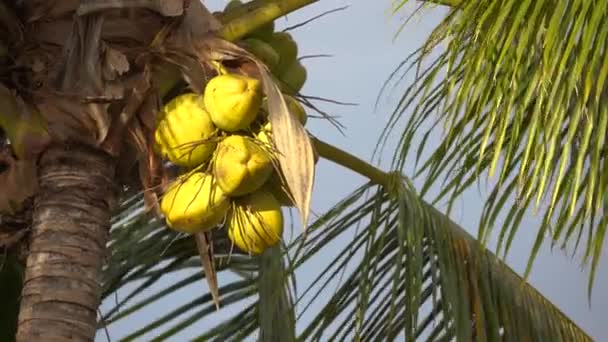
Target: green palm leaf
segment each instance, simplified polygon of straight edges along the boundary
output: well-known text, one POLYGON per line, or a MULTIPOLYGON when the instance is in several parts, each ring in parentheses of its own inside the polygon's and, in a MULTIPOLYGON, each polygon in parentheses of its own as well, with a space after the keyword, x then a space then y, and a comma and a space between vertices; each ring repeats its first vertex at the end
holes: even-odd
MULTIPOLYGON (((500 337, 527 338, 534 336, 548 340, 586 341, 591 339, 548 301, 447 217, 419 199, 405 180, 394 174, 389 188, 369 184, 362 186, 314 222, 306 235, 301 235, 287 247, 293 261, 283 266, 279 249, 257 258, 240 255, 225 256, 229 248, 221 233, 214 235, 222 307, 239 307, 238 313, 207 328, 196 340, 239 340, 257 334, 264 342, 294 339, 293 317, 295 313, 292 298, 296 300, 298 319, 309 313, 313 316, 310 324, 300 325, 298 340, 353 339, 371 340, 379 338, 406 336, 410 339, 440 337, 464 339, 495 340, 500 337), (337 240, 343 241, 349 236, 353 237, 331 262, 316 268, 319 274, 298 296, 287 279, 307 264, 318 260, 314 258, 337 240), (327 291, 337 282, 337 291, 327 299, 327 291), (311 304, 322 304, 321 310, 311 313, 311 304)), ((136 215, 117 221, 112 231, 112 254, 106 267, 106 299, 111 302, 117 289, 121 295, 111 309, 104 313, 104 322, 111 330, 113 324, 133 317, 149 306, 192 284, 202 282, 197 248, 191 238, 178 236, 159 222, 136 215), (176 280, 153 291, 144 290, 157 287, 164 276, 176 280), (184 269, 199 270, 190 276, 177 277, 184 269), (131 293, 122 291, 126 288, 132 288, 131 293)), ((168 308, 164 314, 132 332, 123 340, 132 340, 153 332, 156 339, 161 340, 174 336, 203 319, 217 315, 210 293, 202 289, 187 303, 168 308)), ((142 202, 132 201, 122 209, 137 213, 142 202)))
POLYGON ((411 55, 394 74, 392 79, 396 80, 398 75, 416 70, 416 80, 407 88, 380 141, 385 140, 405 115, 409 116, 394 158, 394 168, 403 169, 413 152, 417 162, 416 175, 426 177, 421 193, 426 196, 432 185, 442 182, 442 189, 432 202, 448 199, 448 213, 458 196, 481 177, 496 177, 495 184, 485 206, 478 236, 484 243, 498 226, 497 219, 502 212, 508 216, 499 233, 499 252, 507 253, 523 214, 532 209, 542 215, 542 221, 526 272, 527 275, 542 242, 548 234, 552 241, 563 245, 586 232, 585 262, 591 260, 590 291, 606 230, 606 212, 602 205, 608 191, 608 151, 604 146, 608 132, 608 84, 608 1, 494 0, 449 2, 453 7, 431 34, 423 47, 411 55), (436 146, 430 146, 426 138, 442 127, 444 139, 436 146), (421 131, 423 139, 419 145, 413 141, 421 131), (506 201, 516 200, 516 207, 505 206, 506 201), (441 46, 448 47, 434 54, 441 46), (429 150, 430 156, 421 158, 429 150))
MULTIPOLYGON (((378 338, 392 340, 400 336, 410 340, 440 336, 462 340, 527 340, 591 340, 588 336, 514 272, 443 214, 424 202, 420 202, 405 183, 401 183, 394 196, 387 196, 382 189, 377 189, 374 195, 331 219, 329 224, 313 225, 300 260, 295 262, 297 266, 308 261, 313 254, 332 240, 354 236, 337 258, 323 269, 304 294, 311 293, 309 303, 322 300, 320 295, 346 269, 352 270, 321 310, 315 314, 313 319, 298 338, 304 340, 374 340, 378 338), (363 251, 361 258, 353 258, 349 251, 363 251), (354 233, 355 223, 363 223, 354 233)), ((373 190, 372 185, 359 190, 360 199, 364 190, 373 190)))

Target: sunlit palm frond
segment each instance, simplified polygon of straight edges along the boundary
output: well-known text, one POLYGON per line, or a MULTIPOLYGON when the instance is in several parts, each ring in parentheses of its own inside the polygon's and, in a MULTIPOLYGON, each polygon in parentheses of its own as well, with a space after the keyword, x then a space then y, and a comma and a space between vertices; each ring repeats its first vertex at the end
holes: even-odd
POLYGON ((308 262, 314 262, 314 255, 336 239, 346 242, 346 246, 318 274, 300 298, 300 304, 305 308, 315 302, 325 303, 323 308, 314 314, 311 323, 307 325, 299 336, 299 340, 394 340, 399 337, 409 341, 414 339, 473 341, 497 340, 590 341, 589 337, 547 300, 446 216, 424 202, 419 201, 406 183, 396 183, 394 193, 388 196, 383 189, 367 186, 354 192, 349 199, 351 204, 337 216, 333 212, 331 218, 323 217, 310 228, 310 237, 305 241, 301 257, 293 264, 299 268, 308 262), (322 296, 339 281, 339 285, 328 300, 322 296), (369 198, 363 199, 365 191, 375 191, 369 198))
MULTIPOLYGON (((213 323, 197 340, 240 340, 257 332, 267 340, 293 340, 293 300, 297 300, 298 340, 352 339, 358 336, 364 340, 404 336, 423 339, 452 338, 486 340, 509 337, 514 339, 535 336, 544 340, 589 341, 589 337, 548 301, 443 214, 421 201, 401 177, 395 176, 390 191, 368 184, 357 189, 315 221, 308 230, 289 245, 289 253, 281 256, 279 250, 271 249, 268 254, 257 258, 235 254, 228 261, 222 252, 225 236, 214 236, 222 305, 236 308, 237 312, 224 321, 213 323), (311 263, 315 264, 311 285, 298 294, 286 279, 311 263), (336 241, 340 243, 332 258, 322 257, 336 241), (312 316, 310 323, 303 323, 303 314, 312 316), (283 268, 281 260, 293 260, 283 268), (320 255, 324 263, 318 264, 320 255)), ((113 324, 142 312, 146 307, 171 298, 181 289, 196 283, 203 284, 196 247, 191 238, 180 237, 157 221, 137 215, 142 201, 134 201, 122 208, 136 214, 116 221, 113 231, 112 255, 106 269, 106 302, 112 302, 111 308, 103 312, 111 333, 113 324), (192 270, 190 275, 179 277, 179 270, 192 270), (170 277, 168 284, 161 284, 162 277, 170 277)), ((210 294, 203 286, 187 303, 170 305, 163 314, 131 332, 127 339, 140 338, 152 332, 160 340, 176 335, 200 321, 217 314, 210 294)))
MULTIPOLYGON (((153 333, 155 340, 164 340, 180 333, 203 319, 218 314, 212 296, 204 282, 199 253, 195 241, 191 236, 181 235, 167 228, 162 220, 148 217, 143 211, 143 200, 140 195, 124 202, 115 217, 111 233, 110 254, 104 270, 104 307, 99 329, 107 329, 111 332, 114 324, 140 316, 153 305, 170 298, 179 291, 187 290, 192 296, 184 303, 175 302, 156 318, 148 319, 145 325, 136 327, 120 340, 132 340, 153 333)), ((260 311, 265 319, 274 317, 274 322, 286 320, 294 316, 292 302, 293 294, 288 286, 290 277, 285 271, 280 247, 269 250, 272 255, 253 257, 231 252, 232 247, 226 235, 221 232, 213 235, 216 267, 220 280, 220 313, 226 308, 233 310, 238 303, 237 312, 225 320, 218 320, 199 335, 198 340, 235 340, 256 333, 269 335, 275 333, 261 318, 260 311)), ((282 337, 289 336, 283 331, 282 337)))
POLYGON ((441 184, 441 190, 432 203, 447 198, 450 209, 459 195, 483 175, 496 176, 494 188, 486 203, 478 235, 485 242, 497 226, 498 214, 505 213, 507 218, 499 235, 499 252, 506 253, 523 215, 531 209, 539 211, 543 218, 528 266, 527 273, 544 238, 549 235, 554 243, 567 243, 586 234, 585 260, 592 260, 591 287, 604 240, 608 219, 603 204, 608 192, 608 151, 605 147, 608 127, 608 1, 503 0, 483 1, 461 1, 434 30, 423 47, 408 57, 394 75, 395 81, 401 73, 415 72, 415 80, 406 90, 385 131, 385 137, 397 127, 402 118, 408 117, 394 160, 396 168, 403 169, 411 154, 415 154, 417 174, 426 176, 422 192, 424 196, 432 185, 441 184), (440 128, 444 129, 443 140, 436 146, 431 146, 429 136, 440 128), (516 200, 515 208, 504 204, 516 200), (421 157, 428 151, 432 152, 428 158, 421 157))

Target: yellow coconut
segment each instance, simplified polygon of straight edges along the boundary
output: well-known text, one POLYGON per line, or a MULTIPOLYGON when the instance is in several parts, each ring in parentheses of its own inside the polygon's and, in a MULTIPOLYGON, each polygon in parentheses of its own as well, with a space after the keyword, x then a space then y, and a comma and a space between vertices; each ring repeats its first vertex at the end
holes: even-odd
POLYGON ((296 60, 298 53, 298 48, 297 44, 289 33, 283 32, 274 32, 268 41, 268 44, 279 54, 280 58, 279 64, 276 69, 277 74, 281 74, 284 70, 296 60))
POLYGON ((267 66, 269 70, 275 70, 279 63, 280 57, 278 53, 267 43, 259 39, 253 38, 247 38, 242 43, 243 47, 254 55, 267 66))
MULTIPOLYGON (((306 125, 308 117, 304 108, 301 103, 291 96, 289 95, 283 94, 284 99, 291 114, 295 115, 295 116, 302 125, 306 125)), ((267 98, 264 98, 262 105, 263 112, 268 115, 268 105, 267 98)))
POLYGON ((307 69, 303 66, 299 60, 295 60, 294 62, 289 65, 280 73, 278 77, 282 82, 283 87, 283 91, 288 94, 297 94, 301 90, 307 79, 307 69))
POLYGON ((269 152, 252 140, 246 137, 237 135, 233 135, 226 138, 219 144, 213 165, 213 171, 219 185, 225 193, 231 196, 241 196, 253 192, 262 186, 266 181, 272 172, 273 168, 271 157, 269 152))
POLYGON ((266 249, 279 243, 281 239, 283 231, 283 217, 280 204, 269 192, 259 190, 236 201, 234 209, 228 214, 226 226, 228 230, 228 235, 231 241, 240 249, 253 254, 260 254, 266 249))
POLYGON ((241 130, 247 128, 255 119, 261 105, 262 99, 262 95, 261 82, 257 79, 246 76, 234 74, 226 74, 213 77, 206 86, 204 94, 204 104, 214 124, 221 129, 230 132, 241 130))
POLYGON ((209 160, 217 144, 212 139, 216 129, 208 113, 204 108, 202 96, 192 93, 178 96, 165 105, 155 131, 156 150, 165 158, 178 165, 186 167, 195 167, 209 160))
POLYGON ((229 199, 217 185, 211 174, 198 172, 190 175, 186 175, 179 178, 172 183, 162 197, 160 206, 169 227, 180 232, 193 233, 208 231, 221 223, 227 212, 230 204, 229 199))

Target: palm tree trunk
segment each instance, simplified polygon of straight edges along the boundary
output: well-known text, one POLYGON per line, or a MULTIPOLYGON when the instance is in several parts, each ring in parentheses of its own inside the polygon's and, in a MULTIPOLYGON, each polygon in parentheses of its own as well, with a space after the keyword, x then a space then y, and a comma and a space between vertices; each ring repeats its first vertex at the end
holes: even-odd
POLYGON ((110 225, 111 209, 115 198, 114 183, 115 161, 103 151, 80 145, 51 146, 41 157, 39 164, 39 190, 35 200, 29 256, 28 256, 18 324, 17 341, 23 342, 40 341, 93 341, 96 330, 97 311, 100 300, 100 288, 101 270, 110 225))

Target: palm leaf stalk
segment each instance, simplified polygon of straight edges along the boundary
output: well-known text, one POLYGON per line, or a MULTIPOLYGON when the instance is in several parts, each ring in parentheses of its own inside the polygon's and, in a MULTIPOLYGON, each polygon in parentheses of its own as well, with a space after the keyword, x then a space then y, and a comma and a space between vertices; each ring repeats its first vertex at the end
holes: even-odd
MULTIPOLYGON (((434 30, 421 48, 409 56, 393 74, 392 80, 396 80, 410 72, 415 72, 415 81, 407 87, 384 132, 382 142, 395 130, 404 115, 408 115, 394 159, 395 169, 404 169, 410 156, 415 155, 416 165, 415 175, 426 178, 420 193, 425 197, 434 185, 442 184, 441 191, 432 199, 432 203, 447 199, 448 215, 458 196, 482 177, 495 179, 481 217, 478 237, 484 243, 498 230, 498 252, 506 257, 524 214, 532 211, 539 214, 542 220, 525 274, 529 273, 538 250, 545 239, 576 252, 580 243, 585 245, 583 263, 592 262, 588 288, 590 296, 608 223, 604 202, 608 193, 608 150, 604 147, 608 134, 608 113, 605 104, 608 98, 608 1, 552 1, 483 0, 458 2, 434 30), (428 137, 442 128, 444 138, 438 145, 431 144, 428 137), (516 206, 504 205, 514 199, 516 206), (425 151, 430 151, 429 157, 422 157, 425 151), (430 54, 439 55, 428 61, 430 54)), ((397 7, 401 8, 408 1, 399 1, 397 7)))

